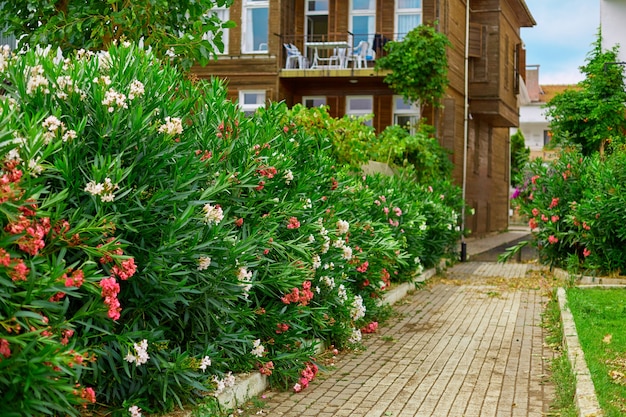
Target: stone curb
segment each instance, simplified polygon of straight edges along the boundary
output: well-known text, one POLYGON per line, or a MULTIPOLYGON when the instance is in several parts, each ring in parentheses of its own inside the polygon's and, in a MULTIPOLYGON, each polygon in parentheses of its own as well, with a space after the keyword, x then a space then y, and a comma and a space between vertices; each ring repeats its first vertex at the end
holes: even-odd
MULTIPOLYGON (((269 388, 268 377, 257 372, 247 374, 241 374, 235 375, 237 382, 233 387, 225 388, 223 392, 216 397, 221 407, 228 409, 237 407, 237 405, 245 402, 253 397, 261 394, 269 388)), ((391 305, 405 297, 409 291, 414 290, 417 284, 425 281, 434 276, 437 272, 437 268, 432 268, 425 271, 419 275, 411 282, 405 282, 390 290, 384 294, 381 304, 391 305)), ((439 266, 446 265, 442 261, 439 266)))
MULTIPOLYGON (((585 360, 584 353, 580 344, 573 316, 567 304, 567 297, 564 287, 557 288, 557 296, 561 313, 561 317, 563 336, 563 343, 576 381, 575 400, 579 417, 598 417, 604 414, 598 402, 593 382, 585 360)), ((568 273, 562 270, 555 269, 554 272, 556 277, 569 277, 568 273)))

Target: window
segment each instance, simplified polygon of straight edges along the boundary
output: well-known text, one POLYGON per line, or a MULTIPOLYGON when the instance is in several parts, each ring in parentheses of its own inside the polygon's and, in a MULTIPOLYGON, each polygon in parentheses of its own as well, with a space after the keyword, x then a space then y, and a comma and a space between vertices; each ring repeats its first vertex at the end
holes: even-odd
POLYGON ((402 96, 393 96, 393 102, 394 106, 393 108, 394 124, 402 126, 411 134, 415 134, 420 115, 419 106, 414 103, 407 103, 402 96))
MULTIPOLYGON (((222 29, 222 41, 224 45, 224 49, 221 53, 215 46, 212 41, 214 37, 213 33, 209 32, 204 35, 204 39, 208 40, 214 46, 215 50, 218 54, 228 54, 229 34, 229 29, 222 29)), ((229 9, 225 7, 216 7, 210 11, 215 14, 222 22, 227 22, 229 19, 229 9)))
POLYGON ((551 140, 552 136, 552 132, 549 130, 544 130, 543 133, 543 145, 545 146, 549 144, 551 140))
POLYGON ((396 25, 395 30, 397 40, 402 40, 407 33, 421 24, 422 12, 422 0, 396 0, 396 25))
POLYGON ((269 1, 265 0, 243 0, 242 13, 242 53, 253 53, 258 52, 263 53, 267 53, 268 49, 269 19, 269 1))
POLYGON ((328 0, 323 1, 317 0, 307 0, 307 5, 305 13, 307 41, 324 41, 328 40, 328 0))
POLYGON ((369 47, 371 48, 373 44, 373 39, 376 28, 375 29, 376 13, 376 0, 351 0, 350 6, 350 31, 353 35, 353 43, 356 47, 362 41, 368 42, 369 47))
POLYGON ((327 105, 326 104, 326 97, 322 96, 306 96, 304 97, 303 98, 303 103, 305 107, 309 108, 313 108, 323 106, 327 105))
MULTIPOLYGON (((346 115, 351 115, 357 117, 365 116, 373 114, 373 96, 346 96, 346 115)), ((363 123, 369 126, 372 126, 372 121, 371 119, 363 123)))
POLYGON ((263 107, 265 103, 265 99, 266 95, 265 91, 259 90, 249 90, 245 91, 239 91, 239 105, 241 110, 248 116, 254 114, 258 108, 263 107))

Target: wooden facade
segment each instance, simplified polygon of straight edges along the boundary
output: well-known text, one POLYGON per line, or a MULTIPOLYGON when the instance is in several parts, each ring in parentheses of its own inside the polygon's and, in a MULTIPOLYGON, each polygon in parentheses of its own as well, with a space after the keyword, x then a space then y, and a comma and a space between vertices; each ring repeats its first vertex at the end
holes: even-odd
MULTIPOLYGON (((508 228, 509 188, 509 128, 520 124, 517 97, 525 57, 520 36, 520 27, 532 27, 536 23, 523 0, 421 0, 422 22, 432 24, 449 38, 453 46, 448 52, 450 82, 442 108, 424 108, 421 115, 436 127, 436 135, 441 144, 452 151, 455 182, 462 185, 465 154, 466 201, 475 211, 474 215, 467 214, 466 227, 476 236, 508 228), (469 31, 467 139, 465 133, 466 31, 469 31), (470 1, 469 28, 466 24, 466 1, 470 1)), ((379 132, 394 123, 393 94, 383 81, 385 73, 376 71, 371 62, 368 68, 316 69, 285 69, 286 55, 283 43, 292 43, 305 53, 306 0, 269 0, 269 34, 266 51, 242 54, 242 0, 235 0, 230 10, 230 18, 238 25, 228 32, 228 52, 205 67, 193 69, 199 77, 215 76, 227 79, 231 99, 237 99, 239 90, 263 90, 268 100, 285 102, 289 105, 301 103, 304 97, 323 97, 333 116, 340 117, 346 114, 346 101, 349 96, 372 96, 373 126, 379 132)), ((328 40, 349 40, 350 0, 328 0, 328 40)), ((394 39, 396 13, 395 0, 376 0, 375 32, 389 39, 394 39)))

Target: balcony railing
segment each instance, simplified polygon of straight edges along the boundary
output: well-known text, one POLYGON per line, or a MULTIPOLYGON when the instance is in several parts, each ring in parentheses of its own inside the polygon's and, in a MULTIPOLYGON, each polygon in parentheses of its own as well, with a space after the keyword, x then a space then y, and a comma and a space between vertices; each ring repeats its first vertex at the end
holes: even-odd
POLYGON ((384 44, 396 37, 392 35, 385 35, 380 33, 362 34, 345 32, 343 33, 335 33, 312 35, 275 35, 280 37, 282 46, 280 61, 286 70, 296 69, 305 70, 334 69, 353 69, 374 68, 376 58, 385 55, 384 44))

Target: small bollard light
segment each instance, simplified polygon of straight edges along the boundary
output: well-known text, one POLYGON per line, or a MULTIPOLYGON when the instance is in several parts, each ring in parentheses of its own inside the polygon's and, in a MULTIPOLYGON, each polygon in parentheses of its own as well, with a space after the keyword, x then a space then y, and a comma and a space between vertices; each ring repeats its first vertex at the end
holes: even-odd
POLYGON ((467 258, 467 249, 466 242, 462 242, 461 245, 461 262, 466 262, 467 258))

